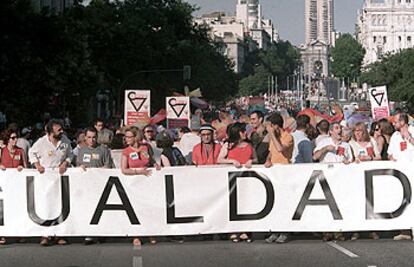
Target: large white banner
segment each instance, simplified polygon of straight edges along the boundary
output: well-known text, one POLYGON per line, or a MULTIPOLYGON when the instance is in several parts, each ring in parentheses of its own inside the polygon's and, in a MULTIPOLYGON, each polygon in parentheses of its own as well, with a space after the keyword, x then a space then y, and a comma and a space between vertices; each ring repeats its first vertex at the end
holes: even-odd
POLYGON ((40 174, 35 170, 25 170, 21 172, 10 170, 0 172, 0 236, 41 236, 47 235, 70 236, 125 236, 178 235, 185 234, 269 231, 283 232, 324 231, 353 231, 411 229, 414 223, 414 209, 411 204, 414 166, 389 162, 373 162, 347 165, 304 164, 294 165, 278 165, 268 169, 261 166, 250 169, 238 169, 231 167, 187 167, 165 168, 160 171, 154 170, 152 176, 123 176, 119 170, 89 169, 85 172, 80 169, 70 169, 61 178, 55 170, 47 170, 45 174, 40 174))

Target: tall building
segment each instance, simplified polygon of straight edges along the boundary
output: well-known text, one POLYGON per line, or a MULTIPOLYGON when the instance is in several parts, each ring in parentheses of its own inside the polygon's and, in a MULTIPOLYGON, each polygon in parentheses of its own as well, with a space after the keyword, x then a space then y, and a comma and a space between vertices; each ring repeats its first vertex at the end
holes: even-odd
POLYGON ((364 62, 364 66, 372 63, 382 58, 384 54, 397 52, 403 49, 414 47, 414 0, 365 0, 364 6, 359 13, 357 25, 357 38, 366 51, 364 62))
POLYGON ((332 45, 332 34, 334 31, 334 17, 333 0, 305 0, 305 26, 306 44, 310 44, 312 42, 317 40, 325 43, 328 45, 332 45))
POLYGON ((247 53, 258 48, 266 50, 270 47, 272 43, 279 40, 279 36, 277 31, 274 27, 271 20, 263 19, 259 0, 238 0, 236 7, 236 16, 227 15, 223 12, 214 12, 210 14, 206 14, 194 19, 195 23, 200 25, 207 24, 211 30, 212 39, 223 41, 225 47, 220 51, 234 62, 234 72, 241 72, 245 59, 247 53))

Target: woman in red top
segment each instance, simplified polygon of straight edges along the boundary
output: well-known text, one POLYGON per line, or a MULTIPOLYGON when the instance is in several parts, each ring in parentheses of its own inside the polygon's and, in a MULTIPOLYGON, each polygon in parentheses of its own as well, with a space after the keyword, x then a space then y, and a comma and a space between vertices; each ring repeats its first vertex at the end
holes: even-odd
POLYGON ((222 147, 218 159, 218 164, 232 164, 238 168, 244 165, 248 168, 252 167, 252 163, 254 158, 254 149, 250 144, 246 142, 246 124, 237 122, 236 123, 229 125, 227 131, 228 139, 226 143, 222 147))
POLYGON ((28 164, 27 163, 27 159, 24 150, 18 147, 17 146, 17 137, 18 139, 17 131, 13 130, 6 130, 3 134, 2 139, 5 145, 4 149, 1 149, 0 158, 0 169, 4 170, 7 168, 17 168, 20 172, 23 168, 27 168, 28 164))
MULTIPOLYGON (((124 175, 140 175, 151 176, 152 171, 146 168, 150 167, 156 167, 156 169, 160 169, 159 165, 155 161, 153 157, 153 153, 151 147, 147 144, 143 142, 143 135, 140 129, 136 127, 131 127, 125 131, 124 137, 128 147, 124 149, 122 153, 121 164, 121 170, 124 175)), ((141 241, 138 237, 133 239, 133 244, 137 246, 141 245, 141 241)), ((153 244, 157 243, 155 239, 150 238, 150 243, 153 244)))
MULTIPOLYGON (((228 141, 222 147, 219 155, 218 162, 220 164, 232 164, 239 169, 243 164, 246 168, 250 168, 255 157, 253 148, 250 144, 246 142, 246 124, 237 122, 236 123, 229 125, 227 129, 228 141)), ((243 233, 241 234, 234 234, 230 235, 230 240, 234 242, 239 242, 239 240, 248 242, 252 241, 250 233, 243 233)))
MULTIPOLYGON (((17 168, 18 172, 28 167, 26 156, 24 150, 16 146, 18 136, 17 131, 13 130, 5 130, 2 135, 1 138, 5 146, 0 151, 0 169, 5 170, 8 168, 17 168)), ((0 241, 0 245, 6 244, 6 238, 1 236, 0 241)))

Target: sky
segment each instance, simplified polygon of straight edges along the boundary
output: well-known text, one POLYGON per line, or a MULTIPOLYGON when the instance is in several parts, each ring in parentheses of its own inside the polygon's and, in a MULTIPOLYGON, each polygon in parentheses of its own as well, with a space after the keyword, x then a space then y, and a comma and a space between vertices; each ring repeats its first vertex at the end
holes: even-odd
MULTIPOLYGON (((305 4, 305 0, 259 0, 262 7, 262 16, 266 19, 271 19, 274 25, 279 30, 280 39, 287 40, 296 45, 304 43, 305 35, 304 27, 305 21, 304 14, 305 4)), ((357 11, 363 7, 364 0, 334 0, 334 26, 336 31, 354 33, 357 15, 357 11)), ((192 4, 196 4, 201 9, 194 14, 199 15, 216 11, 224 11, 235 15, 237 0, 185 0, 192 4)))

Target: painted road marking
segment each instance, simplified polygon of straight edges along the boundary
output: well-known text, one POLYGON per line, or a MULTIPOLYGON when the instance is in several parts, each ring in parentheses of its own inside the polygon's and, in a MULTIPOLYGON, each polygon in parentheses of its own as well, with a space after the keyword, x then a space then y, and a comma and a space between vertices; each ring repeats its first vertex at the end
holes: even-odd
POLYGON ((332 242, 327 242, 327 244, 343 253, 352 258, 358 258, 359 256, 350 251, 345 248, 344 248, 336 243, 332 242))

